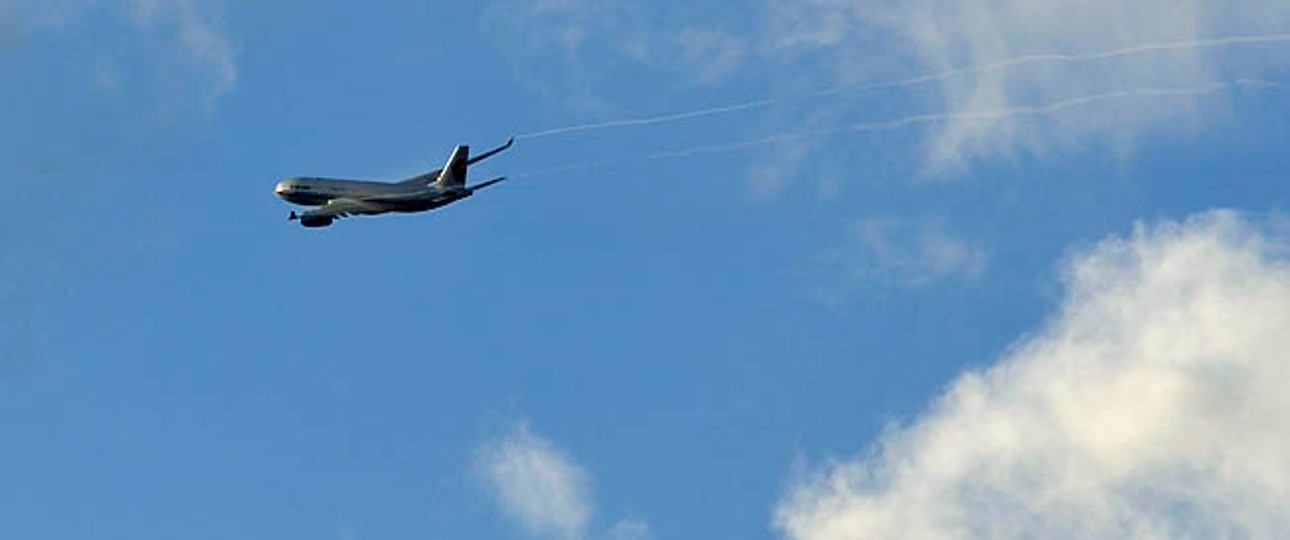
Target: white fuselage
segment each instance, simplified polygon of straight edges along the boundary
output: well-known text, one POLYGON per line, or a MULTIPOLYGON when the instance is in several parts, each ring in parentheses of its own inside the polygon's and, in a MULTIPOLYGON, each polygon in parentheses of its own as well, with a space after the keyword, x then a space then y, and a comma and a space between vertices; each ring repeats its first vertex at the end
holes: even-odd
POLYGON ((504 177, 498 178, 470 186, 466 185, 468 167, 509 148, 514 142, 513 137, 506 144, 471 159, 469 146, 459 145, 453 151, 444 167, 403 181, 391 183, 357 180, 304 177, 289 178, 278 183, 274 191, 277 196, 290 203, 316 207, 298 214, 293 210, 288 219, 299 220, 304 227, 326 227, 336 219, 354 215, 372 215, 393 212, 420 212, 434 209, 471 196, 475 191, 502 181, 504 177))
POLYGON ((348 199, 363 202, 365 207, 352 213, 358 214, 377 214, 389 212, 417 212, 435 208, 471 195, 467 189, 446 189, 435 184, 413 183, 396 183, 304 177, 298 177, 281 181, 275 188, 275 194, 286 201, 303 206, 321 206, 338 199, 348 199))

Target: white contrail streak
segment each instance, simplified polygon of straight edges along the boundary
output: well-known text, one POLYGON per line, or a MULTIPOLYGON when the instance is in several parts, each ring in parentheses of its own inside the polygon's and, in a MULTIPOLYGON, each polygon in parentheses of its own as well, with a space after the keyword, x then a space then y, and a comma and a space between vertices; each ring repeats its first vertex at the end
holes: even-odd
POLYGON ((533 139, 575 132, 621 127, 640 126, 671 122, 719 114, 766 107, 774 104, 777 100, 768 98, 737 104, 687 112, 677 113, 645 118, 619 120, 556 128, 526 134, 518 135, 516 139, 533 139))
MULTIPOLYGON (((1097 52, 1078 54, 1056 53, 1031 54, 994 62, 950 69, 938 73, 902 79, 869 83, 823 90, 792 99, 802 99, 847 93, 901 88, 930 83, 966 74, 994 72, 1031 64, 1056 63, 1086 63, 1151 53, 1246 45, 1263 45, 1290 43, 1290 34, 1267 34, 1198 39, 1144 44, 1097 52)), ((599 122, 555 128, 518 135, 517 139, 535 139, 565 134, 613 128, 646 126, 769 107, 788 100, 790 98, 764 98, 745 102, 698 110, 647 117, 599 122)))
POLYGON ((1042 105, 1002 109, 914 115, 881 122, 868 122, 839 127, 811 130, 775 135, 755 140, 651 153, 645 159, 669 159, 702 154, 721 153, 782 142, 823 137, 840 134, 895 130, 921 125, 967 120, 995 120, 1022 117, 1049 116, 1064 110, 1110 101, 1132 98, 1159 97, 1182 97, 1212 94, 1236 86, 1280 87, 1274 82, 1250 79, 1242 79, 1229 83, 1221 82, 1198 87, 1172 87, 1138 88, 1071 98, 1042 105))
POLYGON ((726 153, 779 143, 853 133, 888 131, 923 125, 965 120, 996 120, 1009 118, 1050 116, 1066 110, 1117 100, 1156 97, 1163 98, 1208 95, 1239 86, 1270 88, 1281 88, 1278 83, 1253 79, 1240 79, 1232 82, 1219 82, 1196 87, 1144 87, 1071 98, 1046 104, 1003 109, 911 115, 886 121, 858 123, 845 126, 809 130, 773 135, 753 140, 654 152, 642 157, 580 163, 519 174, 515 178, 522 178, 627 165, 649 161, 674 159, 699 155, 726 153))

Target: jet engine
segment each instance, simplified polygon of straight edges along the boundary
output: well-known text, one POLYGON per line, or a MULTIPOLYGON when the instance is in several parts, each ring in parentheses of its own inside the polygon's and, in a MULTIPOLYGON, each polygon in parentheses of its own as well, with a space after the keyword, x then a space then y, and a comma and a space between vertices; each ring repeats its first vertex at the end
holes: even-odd
POLYGON ((302 226, 309 228, 329 227, 334 221, 334 216, 312 216, 307 214, 299 216, 296 212, 292 211, 287 219, 294 221, 299 220, 302 226))
POLYGON ((301 216, 300 221, 301 225, 308 228, 317 228, 330 226, 333 222, 335 218, 328 216, 301 216))

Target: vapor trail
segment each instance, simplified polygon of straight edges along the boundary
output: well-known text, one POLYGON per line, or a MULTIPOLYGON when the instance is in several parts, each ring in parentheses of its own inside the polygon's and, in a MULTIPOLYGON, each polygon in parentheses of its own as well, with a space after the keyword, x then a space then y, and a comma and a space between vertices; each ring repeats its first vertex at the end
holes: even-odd
POLYGON ((1048 116, 1066 110, 1103 102, 1132 98, 1157 97, 1181 97, 1211 94, 1236 86, 1280 87, 1277 83, 1252 79, 1241 79, 1229 83, 1222 82, 1196 87, 1148 87, 1096 94, 1058 101, 1043 105, 1008 108, 1004 109, 913 115, 887 121, 859 123, 846 126, 802 131, 770 136, 755 140, 657 152, 647 155, 646 160, 670 159, 703 154, 722 153, 783 142, 823 137, 845 133, 854 133, 895 130, 921 125, 964 120, 995 120, 1021 117, 1048 116))
POLYGON ((669 114, 645 118, 617 120, 556 128, 524 134, 516 136, 517 139, 534 139, 568 133, 618 127, 640 126, 670 122, 706 116, 752 109, 767 107, 777 102, 777 100, 768 98, 737 104, 687 112, 669 114))
POLYGON ((1077 54, 1057 53, 1032 54, 999 61, 950 69, 936 73, 908 78, 846 86, 814 92, 793 98, 765 98, 710 108, 648 117, 625 119, 560 127, 518 135, 517 139, 534 139, 572 133, 622 127, 633 127, 659 124, 769 107, 785 101, 827 96, 845 93, 892 89, 921 85, 967 74, 1001 71, 1024 65, 1048 63, 1087 63, 1157 52, 1248 45, 1264 45, 1290 42, 1290 34, 1267 34, 1198 39, 1144 44, 1097 52, 1077 54))
POLYGON ((866 122, 837 127, 806 130, 773 135, 753 140, 654 152, 641 157, 585 162, 524 173, 515 176, 520 178, 619 166, 658 160, 674 159, 699 155, 726 153, 779 143, 825 137, 841 134, 898 130, 915 126, 963 120, 995 120, 1008 118, 1049 116, 1065 110, 1111 101, 1135 98, 1159 97, 1163 98, 1197 96, 1216 93, 1230 88, 1243 86, 1269 88, 1282 88, 1278 83, 1254 79, 1240 79, 1230 82, 1218 82, 1196 87, 1145 87, 1077 97, 1039 105, 990 110, 923 114, 906 116, 886 121, 866 122))

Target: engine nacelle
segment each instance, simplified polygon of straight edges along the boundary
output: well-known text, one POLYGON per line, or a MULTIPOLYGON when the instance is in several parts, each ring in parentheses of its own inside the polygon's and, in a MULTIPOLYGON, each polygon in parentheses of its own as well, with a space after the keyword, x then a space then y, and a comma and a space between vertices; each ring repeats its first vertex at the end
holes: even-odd
POLYGON ((317 228, 330 226, 333 222, 334 218, 330 216, 310 216, 306 215, 299 218, 301 225, 308 228, 317 228))

